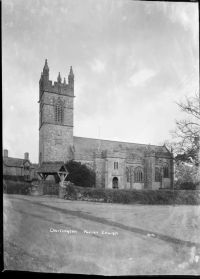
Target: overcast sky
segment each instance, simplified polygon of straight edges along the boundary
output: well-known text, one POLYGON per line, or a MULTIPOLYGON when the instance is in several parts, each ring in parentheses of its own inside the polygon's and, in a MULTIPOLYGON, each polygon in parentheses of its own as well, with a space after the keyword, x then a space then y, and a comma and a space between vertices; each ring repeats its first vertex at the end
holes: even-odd
POLYGON ((198 91, 199 79, 198 64, 199 66, 198 7, 197 3, 154 2, 119 0, 4 0, 2 6, 3 10, 2 27, 3 81, 3 148, 9 150, 9 156, 22 158, 25 151, 30 153, 31 162, 38 162, 39 124, 39 94, 38 83, 45 59, 47 57, 50 70, 50 79, 55 81, 60 70, 62 78, 68 76, 70 64, 73 66, 75 77, 75 88, 74 135, 79 136, 159 145, 170 139, 170 131, 175 128, 175 120, 184 117, 175 102, 181 100, 186 96, 193 95, 198 91))

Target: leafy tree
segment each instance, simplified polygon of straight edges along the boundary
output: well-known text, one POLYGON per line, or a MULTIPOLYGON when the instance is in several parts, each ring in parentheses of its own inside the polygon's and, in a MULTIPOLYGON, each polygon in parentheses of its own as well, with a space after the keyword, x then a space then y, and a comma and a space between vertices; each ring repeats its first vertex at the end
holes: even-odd
POLYGON ((76 185, 78 186, 87 187, 94 187, 95 183, 95 172, 89 168, 84 164, 79 163, 81 162, 75 162, 77 161, 69 160, 65 165, 69 173, 66 179, 66 181, 70 181, 76 185))

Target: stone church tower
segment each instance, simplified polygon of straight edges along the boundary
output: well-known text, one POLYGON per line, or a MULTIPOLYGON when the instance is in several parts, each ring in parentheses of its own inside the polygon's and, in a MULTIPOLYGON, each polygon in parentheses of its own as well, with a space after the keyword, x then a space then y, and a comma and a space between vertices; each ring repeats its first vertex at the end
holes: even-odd
POLYGON ((46 59, 45 63, 41 77, 39 83, 39 164, 46 162, 51 162, 60 161, 64 162, 70 159, 73 159, 73 118, 74 96, 74 76, 73 71, 71 66, 70 71, 68 77, 68 85, 64 77, 63 83, 59 72, 57 82, 52 83, 49 79, 49 69, 48 64, 46 59))

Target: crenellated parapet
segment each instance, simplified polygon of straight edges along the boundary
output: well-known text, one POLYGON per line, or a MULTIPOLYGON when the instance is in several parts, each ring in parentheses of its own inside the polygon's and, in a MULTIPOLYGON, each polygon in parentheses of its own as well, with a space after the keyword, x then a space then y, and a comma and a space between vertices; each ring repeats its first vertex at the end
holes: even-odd
POLYGON ((72 66, 70 67, 70 71, 68 77, 68 83, 66 83, 66 79, 64 78, 62 83, 62 78, 60 72, 59 73, 57 79, 57 81, 52 82, 52 80, 49 80, 49 67, 46 58, 45 63, 40 79, 39 84, 40 100, 44 92, 48 92, 56 94, 69 96, 74 97, 74 76, 72 68, 72 66))
POLYGON ((42 90, 44 91, 51 92, 56 94, 67 95, 74 96, 74 93, 69 85, 69 84, 58 82, 53 82, 50 80, 49 79, 48 83, 44 84, 42 84, 42 90))

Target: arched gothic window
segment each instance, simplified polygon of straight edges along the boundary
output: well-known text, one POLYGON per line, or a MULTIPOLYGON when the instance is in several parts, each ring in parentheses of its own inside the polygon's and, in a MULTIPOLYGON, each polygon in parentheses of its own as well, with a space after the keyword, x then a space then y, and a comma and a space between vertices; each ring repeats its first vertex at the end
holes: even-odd
POLYGON ((114 162, 114 169, 118 169, 118 162, 114 162))
POLYGON ((130 182, 130 170, 127 166, 126 171, 126 176, 127 182, 130 182))
POLYGON ((165 163, 163 167, 163 176, 164 178, 168 178, 169 176, 169 168, 168 163, 165 163))
POLYGON ((63 104, 59 98, 57 102, 55 105, 55 121, 58 123, 63 123, 64 119, 64 108, 63 104))
POLYGON ((160 182, 161 180, 161 175, 160 170, 157 166, 155 169, 155 182, 160 182))
POLYGON ((136 167, 134 173, 134 181, 137 182, 143 182, 144 178, 143 169, 140 167, 136 167))

